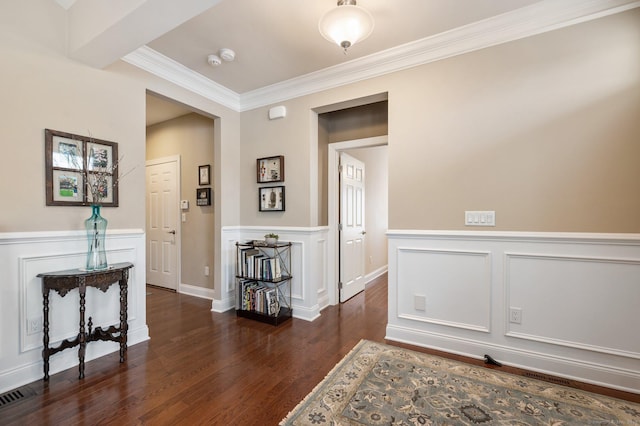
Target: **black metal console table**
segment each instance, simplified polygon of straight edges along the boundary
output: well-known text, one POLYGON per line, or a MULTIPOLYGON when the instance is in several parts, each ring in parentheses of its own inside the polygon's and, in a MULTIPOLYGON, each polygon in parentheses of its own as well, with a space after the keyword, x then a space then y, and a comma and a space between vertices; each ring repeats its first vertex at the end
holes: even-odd
POLYGON ((42 281, 43 305, 43 348, 42 353, 44 364, 44 381, 49 380, 49 360, 50 356, 65 349, 79 346, 78 352, 79 362, 79 379, 84 378, 84 366, 86 346, 88 342, 101 340, 119 342, 120 346, 120 363, 124 363, 127 346, 127 288, 129 269, 133 267, 133 263, 126 262, 115 264, 106 269, 91 271, 76 269, 43 273, 37 275, 42 281), (57 348, 49 347, 49 294, 52 289, 62 297, 75 288, 79 289, 79 310, 80 314, 79 333, 75 339, 64 340, 57 348), (89 316, 88 331, 85 327, 85 296, 87 287, 94 287, 106 293, 109 287, 118 281, 120 289, 120 323, 118 327, 112 325, 105 330, 100 327, 93 328, 92 318, 89 316))

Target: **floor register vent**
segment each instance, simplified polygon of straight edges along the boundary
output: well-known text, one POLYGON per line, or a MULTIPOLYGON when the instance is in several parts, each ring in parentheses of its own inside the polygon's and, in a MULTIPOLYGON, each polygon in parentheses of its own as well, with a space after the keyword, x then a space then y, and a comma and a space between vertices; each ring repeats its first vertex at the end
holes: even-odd
POLYGON ((545 374, 537 373, 527 372, 522 375, 527 377, 539 380, 545 381, 562 385, 567 386, 572 386, 572 382, 569 380, 545 374))
POLYGON ((25 388, 19 388, 14 390, 13 390, 0 395, 0 409, 1 409, 11 404, 19 401, 28 397, 35 395, 35 393, 25 388))

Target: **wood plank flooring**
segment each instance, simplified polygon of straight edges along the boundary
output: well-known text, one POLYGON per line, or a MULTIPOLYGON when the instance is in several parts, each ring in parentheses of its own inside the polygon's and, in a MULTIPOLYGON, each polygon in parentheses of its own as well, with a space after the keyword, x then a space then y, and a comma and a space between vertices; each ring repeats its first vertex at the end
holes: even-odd
MULTIPOLYGON (((78 380, 76 367, 51 376, 49 384, 39 380, 23 388, 34 395, 0 408, 0 425, 139 425, 275 425, 308 394, 341 359, 362 339, 384 342, 387 313, 387 281, 385 275, 369 285, 365 291, 343 304, 326 308, 314 322, 292 319, 277 327, 238 317, 231 311, 223 314, 211 312, 211 301, 149 287, 147 298, 147 320, 152 340, 129 347, 126 364, 119 364, 117 353, 86 363, 84 380, 78 380)), ((589 390, 640 402, 640 396, 579 384, 589 390)))

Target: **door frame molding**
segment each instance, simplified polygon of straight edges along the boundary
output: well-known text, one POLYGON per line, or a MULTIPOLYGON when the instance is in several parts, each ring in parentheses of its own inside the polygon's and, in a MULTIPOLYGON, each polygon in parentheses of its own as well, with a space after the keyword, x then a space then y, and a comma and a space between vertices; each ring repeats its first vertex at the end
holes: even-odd
POLYGON ((328 143, 328 154, 327 158, 328 164, 328 224, 329 228, 328 239, 329 254, 327 264, 329 305, 335 305, 339 303, 339 291, 338 287, 339 277, 339 236, 338 232, 339 216, 339 202, 340 193, 338 172, 339 168, 339 155, 341 151, 357 148, 365 148, 388 145, 388 135, 379 136, 333 143, 328 143))
MULTIPOLYGON (((176 279, 177 279, 175 291, 180 294, 181 282, 181 232, 182 220, 181 222, 180 200, 182 199, 181 194, 181 159, 180 155, 162 157, 145 161, 145 254, 148 247, 147 232, 148 208, 146 201, 147 192, 146 181, 146 167, 167 163, 174 162, 176 163, 176 188, 177 202, 175 207, 176 211, 176 219, 177 223, 176 230, 176 273, 177 271, 176 279)), ((145 276, 147 266, 145 261, 145 276)))

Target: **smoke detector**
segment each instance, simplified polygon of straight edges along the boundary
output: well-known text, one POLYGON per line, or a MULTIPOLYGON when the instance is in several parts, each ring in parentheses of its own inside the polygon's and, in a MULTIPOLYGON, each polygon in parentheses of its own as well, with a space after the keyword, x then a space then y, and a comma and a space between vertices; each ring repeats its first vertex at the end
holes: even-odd
POLYGON ((207 58, 207 62, 210 63, 208 64, 214 67, 221 65, 222 62, 219 56, 214 54, 210 54, 207 58))
POLYGON ((226 62, 230 62, 234 60, 235 58, 235 53, 232 49, 226 48, 221 48, 218 53, 220 58, 226 62))

